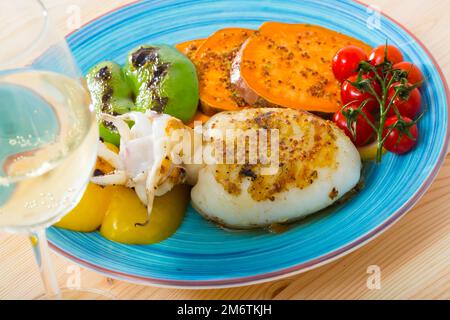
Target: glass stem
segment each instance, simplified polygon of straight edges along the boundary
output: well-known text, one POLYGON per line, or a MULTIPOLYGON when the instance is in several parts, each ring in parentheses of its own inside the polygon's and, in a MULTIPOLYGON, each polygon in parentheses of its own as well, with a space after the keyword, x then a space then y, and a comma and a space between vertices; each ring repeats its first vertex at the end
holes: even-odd
POLYGON ((30 238, 35 257, 40 271, 42 280, 46 291, 46 297, 52 299, 61 299, 61 293, 58 284, 57 279, 49 253, 48 243, 46 237, 46 228, 41 229, 30 233, 30 238))

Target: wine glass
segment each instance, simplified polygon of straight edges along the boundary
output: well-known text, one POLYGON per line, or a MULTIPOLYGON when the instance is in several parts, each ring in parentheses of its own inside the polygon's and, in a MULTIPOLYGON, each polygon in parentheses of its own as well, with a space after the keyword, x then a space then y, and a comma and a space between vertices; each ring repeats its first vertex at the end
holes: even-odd
POLYGON ((15 233, 27 233, 30 237, 46 291, 44 298, 66 298, 70 291, 63 292, 59 289, 49 256, 45 229, 59 220, 77 204, 85 190, 95 163, 98 134, 95 115, 86 89, 80 73, 64 38, 58 35, 42 2, 37 0, 2 1, 0 13, 0 211, 0 231, 15 233))

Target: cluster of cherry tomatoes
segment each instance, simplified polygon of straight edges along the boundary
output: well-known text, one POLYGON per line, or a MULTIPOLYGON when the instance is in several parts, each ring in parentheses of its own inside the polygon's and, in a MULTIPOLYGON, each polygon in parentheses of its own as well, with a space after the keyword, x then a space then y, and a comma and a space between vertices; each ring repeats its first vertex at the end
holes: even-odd
POLYGON ((358 148, 373 142, 376 138, 386 150, 399 154, 405 153, 413 148, 417 141, 418 131, 415 118, 420 114, 422 97, 419 88, 423 82, 423 75, 417 66, 403 60, 403 56, 399 49, 390 45, 383 45, 374 49, 369 56, 360 48, 356 46, 348 46, 339 50, 333 58, 332 68, 335 76, 341 83, 341 91, 342 109, 335 113, 333 120, 350 138, 358 148))

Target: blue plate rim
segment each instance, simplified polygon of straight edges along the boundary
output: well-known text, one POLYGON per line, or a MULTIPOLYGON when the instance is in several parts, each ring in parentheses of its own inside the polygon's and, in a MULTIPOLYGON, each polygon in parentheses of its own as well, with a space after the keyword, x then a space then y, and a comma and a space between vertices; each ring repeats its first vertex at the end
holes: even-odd
MULTIPOLYGON (((267 273, 244 277, 222 280, 175 280, 144 277, 119 272, 102 267, 81 259, 62 249, 49 240, 49 245, 51 249, 59 255, 88 269, 109 277, 138 284, 172 288, 201 289, 223 288, 240 286, 260 283, 279 279, 295 275, 321 266, 336 260, 354 251, 363 246, 383 233, 391 227, 407 213, 422 197, 434 181, 446 157, 450 141, 450 123, 446 129, 446 135, 442 148, 435 166, 428 177, 417 190, 412 197, 399 208, 394 214, 381 224, 357 239, 338 249, 310 261, 298 264, 291 267, 267 273)), ((434 57, 421 40, 416 37, 412 32, 396 20, 385 13, 381 12, 384 17, 395 24, 415 40, 427 54, 432 62, 434 67, 438 72, 445 90, 447 105, 447 116, 450 121, 450 92, 448 84, 440 66, 434 57)), ((88 21, 76 29, 67 34, 66 38, 93 22, 121 9, 132 6, 142 0, 136 0, 112 9, 88 21)), ((351 0, 354 2, 367 8, 370 6, 358 0, 351 0)))

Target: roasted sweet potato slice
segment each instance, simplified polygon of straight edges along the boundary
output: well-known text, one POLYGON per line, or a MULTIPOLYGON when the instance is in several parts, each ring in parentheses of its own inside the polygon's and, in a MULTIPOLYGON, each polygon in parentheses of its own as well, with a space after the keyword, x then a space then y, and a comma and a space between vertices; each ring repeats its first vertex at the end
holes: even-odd
POLYGON ((237 110, 239 107, 247 105, 237 95, 230 81, 231 64, 235 57, 241 46, 254 32, 253 30, 238 28, 226 28, 216 32, 208 38, 200 47, 193 58, 196 64, 199 78, 200 90, 200 102, 202 111, 207 115, 211 115, 217 112, 225 110, 237 110))
POLYGON ((187 124, 189 127, 194 128, 195 122, 199 121, 200 122, 203 124, 207 121, 209 120, 210 116, 208 116, 200 111, 197 111, 192 120, 187 124))
POLYGON ((203 43, 206 39, 194 39, 196 40, 191 40, 177 44, 175 46, 178 50, 188 57, 191 61, 197 50, 203 43))
POLYGON ((273 22, 265 22, 256 33, 245 42, 233 62, 231 80, 240 96, 250 105, 259 106, 280 106, 329 113, 338 111, 340 100, 340 86, 333 74, 331 66, 331 61, 336 52, 342 47, 349 45, 358 45, 369 54, 371 47, 360 41, 350 37, 322 27, 304 24, 292 24, 273 22))

